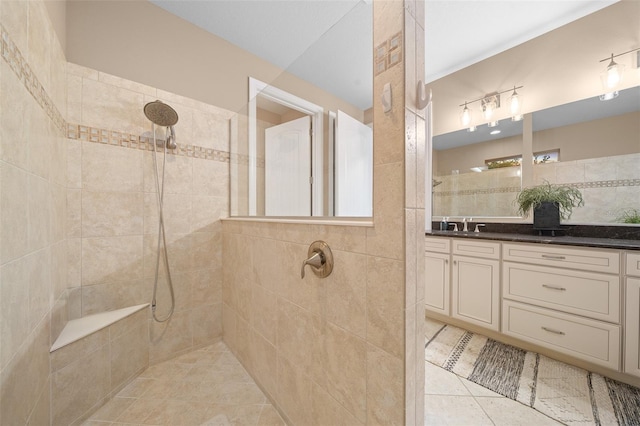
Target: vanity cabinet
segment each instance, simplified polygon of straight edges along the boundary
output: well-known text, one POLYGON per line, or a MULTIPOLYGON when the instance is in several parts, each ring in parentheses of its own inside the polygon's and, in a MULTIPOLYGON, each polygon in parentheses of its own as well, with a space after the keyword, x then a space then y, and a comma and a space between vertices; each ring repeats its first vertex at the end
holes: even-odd
POLYGON ((449 316, 450 310, 450 240, 443 238, 433 238, 425 237, 425 309, 449 316))
POLYGON ((640 253, 635 253, 627 252, 625 262, 626 281, 625 304, 625 361, 624 372, 639 377, 640 377, 640 253))
POLYGON ((452 273, 451 277, 452 301, 452 317, 494 330, 499 330, 500 300, 499 290, 500 286, 499 272, 500 244, 498 243, 461 240, 454 239, 452 246, 452 273))
POLYGON ((541 245, 503 244, 503 300, 502 333, 616 370, 620 369, 620 344, 621 340, 620 311, 620 255, 618 251, 556 247, 541 245))

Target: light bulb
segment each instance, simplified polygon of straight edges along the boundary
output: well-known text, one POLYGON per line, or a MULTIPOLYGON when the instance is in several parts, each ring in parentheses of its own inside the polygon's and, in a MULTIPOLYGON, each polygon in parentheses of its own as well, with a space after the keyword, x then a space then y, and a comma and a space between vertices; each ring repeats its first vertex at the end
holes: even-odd
POLYGON ((608 89, 614 89, 620 83, 621 79, 621 71, 618 64, 613 61, 612 59, 606 70, 606 85, 608 89))
MULTIPOLYGON (((521 95, 517 93, 515 86, 513 92, 509 99, 510 111, 510 115, 513 117, 519 116, 521 114, 522 104, 522 97, 521 95)), ((513 120, 516 121, 518 120, 513 120)))
POLYGON ((624 65, 616 63, 613 59, 613 53, 611 59, 605 71, 602 72, 600 76, 604 94, 600 96, 600 100, 610 100, 618 96, 617 88, 621 82, 623 77, 624 65))
POLYGON ((491 121, 491 119, 497 107, 497 102, 495 97, 491 96, 484 99, 482 103, 483 115, 484 119, 488 121, 491 121))
POLYGON ((460 117, 461 123, 463 127, 468 127, 471 123, 472 118, 471 115, 471 111, 468 109, 466 101, 462 112, 460 117))

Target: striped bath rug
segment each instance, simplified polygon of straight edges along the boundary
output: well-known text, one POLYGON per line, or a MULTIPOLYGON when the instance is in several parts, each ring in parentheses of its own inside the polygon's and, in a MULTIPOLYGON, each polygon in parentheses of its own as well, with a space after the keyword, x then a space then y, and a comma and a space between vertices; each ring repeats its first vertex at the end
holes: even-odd
POLYGON ((425 359, 429 362, 506 397, 523 403, 560 422, 570 425, 640 425, 640 389, 552 359, 542 355, 497 342, 489 338, 449 325, 441 325, 439 329, 434 330, 433 337, 427 337, 425 348, 425 359))

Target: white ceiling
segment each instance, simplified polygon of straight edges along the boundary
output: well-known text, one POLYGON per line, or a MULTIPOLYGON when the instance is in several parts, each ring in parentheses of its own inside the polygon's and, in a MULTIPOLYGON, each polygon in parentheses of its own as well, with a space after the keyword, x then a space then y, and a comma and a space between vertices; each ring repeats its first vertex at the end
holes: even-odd
MULTIPOLYGON (((372 0, 149 0, 154 4, 300 77, 364 110, 372 105, 372 0)), ((425 26, 426 82, 435 80, 616 2, 618 0, 502 0, 425 0, 425 26)))

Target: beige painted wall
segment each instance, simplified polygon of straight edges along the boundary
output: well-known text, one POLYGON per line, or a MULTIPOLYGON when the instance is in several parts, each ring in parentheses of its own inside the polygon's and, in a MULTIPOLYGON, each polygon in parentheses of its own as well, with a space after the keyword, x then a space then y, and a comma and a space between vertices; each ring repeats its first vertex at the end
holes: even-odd
POLYGON ((254 77, 331 110, 341 109, 360 120, 364 119, 363 112, 357 108, 227 42, 169 13, 147 1, 80 1, 72 0, 67 3, 67 57, 69 61, 118 76, 192 98, 236 112, 245 107, 248 101, 248 76, 254 77))
MULTIPOLYGON (((612 53, 622 53, 640 46, 640 2, 633 0, 623 0, 555 30, 466 68, 430 83, 427 88, 433 90, 434 114, 434 135, 442 134, 461 129, 459 118, 461 110, 460 104, 480 98, 491 92, 507 90, 515 85, 525 86, 519 92, 524 96, 523 113, 531 112, 602 94, 600 75, 607 64, 598 62, 612 53)), ((640 73, 628 71, 621 87, 626 88, 640 85, 640 73)), ((634 55, 619 56, 616 61, 627 66, 627 71, 635 67, 634 55)), ((480 102, 470 104, 477 119, 480 115, 480 102)), ((496 119, 506 118, 508 114, 507 108, 499 108, 496 119)))

